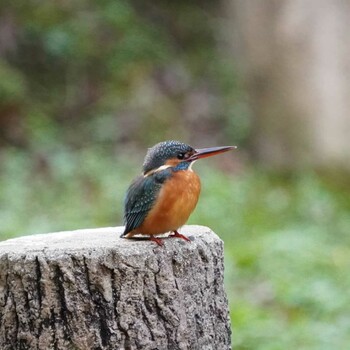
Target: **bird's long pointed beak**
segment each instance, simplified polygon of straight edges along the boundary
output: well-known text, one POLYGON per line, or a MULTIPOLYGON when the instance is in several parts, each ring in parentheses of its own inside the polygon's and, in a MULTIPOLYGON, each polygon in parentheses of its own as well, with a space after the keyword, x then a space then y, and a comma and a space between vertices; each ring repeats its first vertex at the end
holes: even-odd
POLYGON ((238 148, 235 146, 223 146, 219 147, 215 147, 199 149, 196 149, 194 154, 187 159, 189 161, 193 161, 199 159, 208 157, 212 156, 229 151, 238 148))

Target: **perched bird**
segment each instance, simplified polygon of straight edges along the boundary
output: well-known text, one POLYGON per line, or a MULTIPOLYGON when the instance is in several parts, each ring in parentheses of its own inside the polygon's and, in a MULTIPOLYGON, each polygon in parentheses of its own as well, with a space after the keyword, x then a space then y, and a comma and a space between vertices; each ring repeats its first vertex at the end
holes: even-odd
POLYGON ((177 232, 178 228, 184 225, 195 208, 200 194, 201 186, 199 177, 192 169, 192 165, 196 160, 214 155, 234 149, 236 146, 228 146, 197 149, 178 141, 165 141, 157 144, 149 149, 144 160, 142 174, 134 180, 128 189, 126 195, 124 217, 125 229, 121 237, 130 238, 137 234, 147 235, 159 245, 163 245, 162 240, 154 236, 172 231, 172 237, 178 237, 190 241, 187 237, 177 232))

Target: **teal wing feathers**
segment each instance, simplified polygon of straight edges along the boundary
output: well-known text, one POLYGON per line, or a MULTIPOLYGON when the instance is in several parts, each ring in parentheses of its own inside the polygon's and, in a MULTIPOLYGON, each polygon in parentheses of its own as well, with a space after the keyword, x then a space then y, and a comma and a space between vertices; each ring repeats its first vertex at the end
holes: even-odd
POLYGON ((125 236, 128 233, 141 225, 154 204, 163 183, 170 175, 169 171, 163 171, 147 177, 141 176, 136 178, 130 186, 127 192, 124 203, 124 219, 125 229, 121 237, 125 236))

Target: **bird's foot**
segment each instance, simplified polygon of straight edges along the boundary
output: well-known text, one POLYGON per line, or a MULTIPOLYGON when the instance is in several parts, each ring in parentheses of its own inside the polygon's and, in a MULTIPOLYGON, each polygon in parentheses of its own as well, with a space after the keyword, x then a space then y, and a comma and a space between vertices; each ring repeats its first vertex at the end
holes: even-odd
POLYGON ((171 235, 168 237, 175 238, 181 238, 189 242, 191 242, 191 240, 187 237, 186 236, 181 234, 177 231, 175 230, 173 235, 171 235))
POLYGON ((158 246, 163 246, 164 243, 163 243, 162 239, 158 238, 153 235, 151 235, 150 238, 150 240, 155 242, 158 246))

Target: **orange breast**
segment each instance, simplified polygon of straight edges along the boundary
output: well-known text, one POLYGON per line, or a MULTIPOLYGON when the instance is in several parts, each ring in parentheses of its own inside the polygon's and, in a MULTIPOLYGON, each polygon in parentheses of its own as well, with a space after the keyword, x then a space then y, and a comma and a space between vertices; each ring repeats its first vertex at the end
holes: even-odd
POLYGON ((134 234, 139 233, 151 235, 163 233, 176 230, 181 226, 184 225, 195 208, 199 197, 201 187, 199 177, 191 170, 185 171, 178 171, 165 183, 159 193, 155 206, 152 208, 141 226, 133 231, 134 234))

